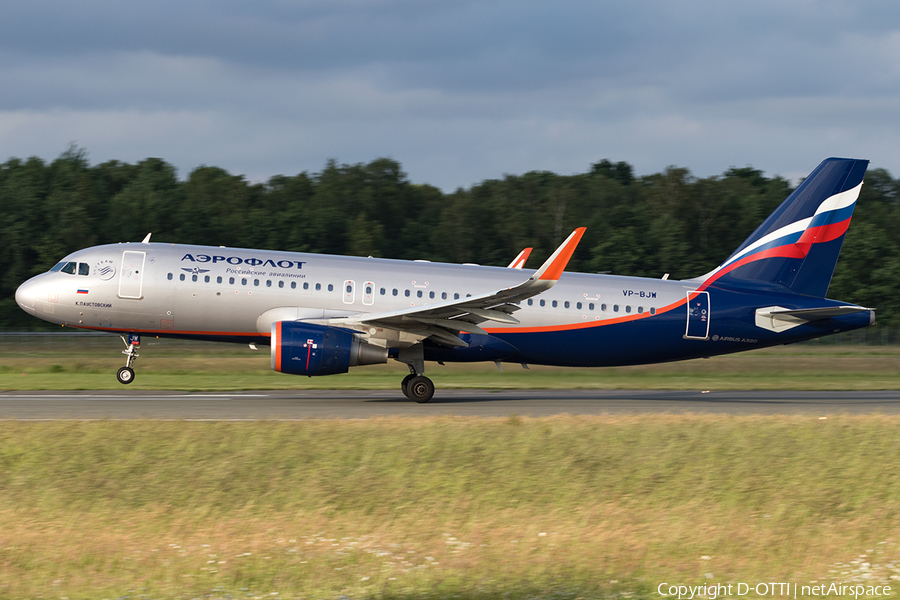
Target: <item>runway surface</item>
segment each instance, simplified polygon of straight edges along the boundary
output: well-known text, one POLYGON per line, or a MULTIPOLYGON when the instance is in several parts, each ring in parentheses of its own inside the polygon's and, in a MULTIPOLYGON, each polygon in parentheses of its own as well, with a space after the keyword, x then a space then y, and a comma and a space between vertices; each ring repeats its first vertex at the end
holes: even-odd
POLYGON ((56 392, 0 392, 0 418, 28 420, 81 419, 166 419, 227 420, 345 418, 352 419, 386 416, 452 415, 490 417, 578 414, 716 413, 741 415, 750 414, 900 414, 900 391, 855 392, 736 391, 594 390, 441 390, 429 404, 417 404, 404 398, 398 391, 364 391, 324 390, 199 393, 137 391, 56 392))

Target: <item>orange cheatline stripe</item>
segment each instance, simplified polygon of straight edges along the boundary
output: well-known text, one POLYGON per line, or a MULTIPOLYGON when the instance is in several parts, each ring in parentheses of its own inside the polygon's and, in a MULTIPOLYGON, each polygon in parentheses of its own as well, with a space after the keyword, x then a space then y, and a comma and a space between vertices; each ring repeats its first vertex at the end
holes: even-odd
POLYGON ((544 274, 539 278, 542 280, 551 280, 555 281, 559 279, 572 256, 586 229, 584 226, 576 229, 570 240, 544 274))

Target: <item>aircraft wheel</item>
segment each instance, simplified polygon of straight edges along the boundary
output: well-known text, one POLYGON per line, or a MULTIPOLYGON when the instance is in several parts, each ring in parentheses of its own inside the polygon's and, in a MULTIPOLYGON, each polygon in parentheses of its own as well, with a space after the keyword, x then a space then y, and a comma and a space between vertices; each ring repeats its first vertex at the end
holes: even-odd
POLYGON ((409 374, 401 381, 401 391, 406 397, 411 399, 408 389, 408 382, 416 375, 409 374))
POLYGON ((135 374, 133 369, 129 367, 121 367, 117 373, 117 380, 122 384, 129 384, 134 380, 135 374))
POLYGON ((435 390, 433 382, 428 378, 422 375, 413 377, 408 383, 407 388, 408 396, 418 403, 427 403, 432 399, 435 390))

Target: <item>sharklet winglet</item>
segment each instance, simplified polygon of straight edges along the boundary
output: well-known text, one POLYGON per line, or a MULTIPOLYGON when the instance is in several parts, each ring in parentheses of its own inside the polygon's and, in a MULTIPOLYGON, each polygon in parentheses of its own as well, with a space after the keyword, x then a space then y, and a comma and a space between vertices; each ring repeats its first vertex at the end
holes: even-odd
POLYGON ((586 229, 585 227, 580 227, 573 231, 569 236, 557 249, 531 278, 532 281, 542 280, 555 282, 559 279, 572 256, 586 229))

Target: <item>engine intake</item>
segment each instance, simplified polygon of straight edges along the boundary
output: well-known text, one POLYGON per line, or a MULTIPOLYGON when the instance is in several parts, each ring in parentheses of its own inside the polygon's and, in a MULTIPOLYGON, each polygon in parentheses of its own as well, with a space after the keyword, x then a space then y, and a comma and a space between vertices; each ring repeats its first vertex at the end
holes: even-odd
POLYGON ((359 336, 348 330, 293 321, 277 321, 272 324, 271 337, 271 365, 273 370, 285 373, 312 376, 346 373, 351 366, 387 363, 388 349, 372 345, 360 340, 359 336))

